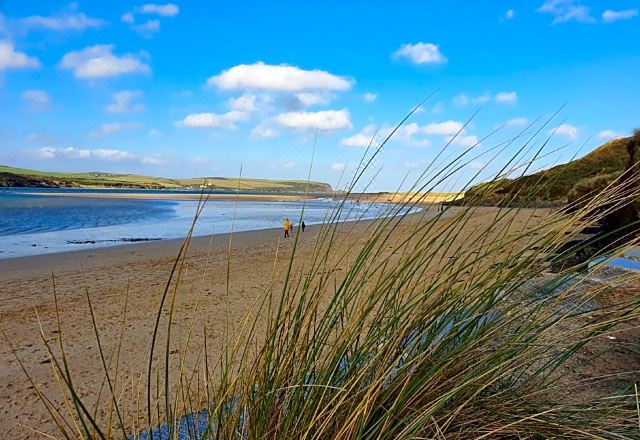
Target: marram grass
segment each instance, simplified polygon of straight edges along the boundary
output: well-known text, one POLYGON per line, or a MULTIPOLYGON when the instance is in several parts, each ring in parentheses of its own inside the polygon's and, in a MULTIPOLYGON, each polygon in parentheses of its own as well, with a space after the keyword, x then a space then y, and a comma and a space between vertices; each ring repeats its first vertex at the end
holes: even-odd
MULTIPOLYGON (((562 245, 588 226, 640 196, 633 178, 618 181, 567 209, 552 210, 517 207, 489 210, 475 205, 473 200, 441 210, 427 204, 419 214, 406 215, 404 208, 422 204, 414 195, 403 205, 389 205, 389 217, 364 224, 338 222, 341 211, 349 210, 348 193, 323 225, 310 254, 299 255, 297 240, 288 256, 276 255, 272 278, 243 321, 231 323, 226 310, 219 311, 226 322, 219 356, 210 356, 212 342, 208 330, 196 322, 180 330, 180 350, 171 350, 172 323, 192 233, 186 238, 167 281, 145 361, 131 395, 122 395, 126 385, 119 370, 121 350, 103 351, 89 292, 87 298, 103 367, 103 384, 96 408, 83 401, 64 352, 64 336, 59 326, 58 345, 47 344, 63 404, 56 404, 33 384, 58 429, 57 438, 110 439, 170 439, 185 438, 238 439, 439 439, 638 438, 640 417, 635 371, 624 371, 614 377, 584 377, 575 357, 600 339, 640 319, 640 297, 602 302, 614 290, 637 285, 637 274, 604 275, 606 259, 620 254, 638 241, 606 240, 593 263, 563 264, 559 273, 549 268, 580 251, 580 244, 568 248, 562 245), (189 345, 194 333, 202 332, 203 345, 189 345)), ((548 139, 539 139, 550 121, 528 127, 520 135, 484 151, 484 160, 495 162, 514 149, 492 181, 532 171, 545 155, 548 139)), ((468 164, 478 158, 473 148, 460 151, 447 144, 408 190, 423 193, 458 186, 468 164)), ((370 145, 347 188, 360 190, 388 139, 370 145)), ((532 185, 516 196, 520 201, 539 198, 545 187, 532 185)), ((233 242, 229 240, 227 280, 231 277, 233 242)), ((121 344, 127 307, 123 304, 121 344)), ((204 193, 194 224, 207 198, 204 193)))

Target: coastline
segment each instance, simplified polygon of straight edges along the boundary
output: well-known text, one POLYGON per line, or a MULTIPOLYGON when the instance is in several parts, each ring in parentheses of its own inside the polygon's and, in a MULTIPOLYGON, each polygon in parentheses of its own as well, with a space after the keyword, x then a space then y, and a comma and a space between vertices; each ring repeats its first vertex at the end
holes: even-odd
POLYGON ((128 199, 146 199, 169 200, 198 200, 202 199, 215 200, 234 200, 236 199, 246 201, 296 201, 317 198, 312 196, 285 194, 236 194, 232 193, 226 194, 191 193, 181 194, 174 192, 165 194, 159 193, 148 193, 124 192, 120 193, 112 192, 74 192, 66 191, 64 192, 24 192, 24 194, 29 195, 52 197, 76 197, 99 198, 128 199))

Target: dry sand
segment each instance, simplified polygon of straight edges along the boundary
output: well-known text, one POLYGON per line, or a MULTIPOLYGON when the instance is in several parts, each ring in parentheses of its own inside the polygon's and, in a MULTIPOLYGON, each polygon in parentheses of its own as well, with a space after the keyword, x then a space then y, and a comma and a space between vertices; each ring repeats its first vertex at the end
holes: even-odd
MULTIPOLYGON (((55 434, 56 428, 10 350, 9 341, 38 386, 59 406, 63 404, 52 371, 52 364, 41 338, 36 309, 46 338, 58 353, 53 288, 54 274, 66 355, 73 372, 79 395, 95 401, 103 376, 85 293, 85 285, 90 291, 104 350, 109 355, 117 348, 125 300, 129 291, 120 367, 120 383, 130 383, 129 392, 135 391, 136 381, 146 364, 145 360, 159 302, 181 241, 162 241, 48 255, 0 260, 0 309, 1 325, 6 337, 0 338, 0 414, 4 439, 43 438, 32 429, 55 434)), ((292 248, 293 239, 282 239, 280 229, 235 233, 232 240, 230 289, 228 298, 225 290, 229 236, 197 237, 192 244, 173 322, 177 340, 182 340, 193 322, 198 330, 208 325, 209 347, 221 344, 224 331, 224 314, 227 309, 231 321, 239 324, 272 279, 275 257, 278 252, 278 265, 283 265, 292 248), (196 298, 202 297, 199 309, 195 310, 196 298)), ((311 252, 320 228, 312 225, 301 238, 297 261, 302 265, 311 252)), ((469 223, 469 232, 490 223, 495 216, 495 208, 480 208, 469 223)), ((344 234, 354 243, 364 242, 370 222, 341 225, 349 232, 344 234)), ((432 216, 435 210, 409 216, 403 229, 398 231, 398 238, 423 218, 432 216)), ((197 331, 192 336, 194 347, 202 343, 201 332, 197 331)), ((136 399, 130 394, 121 397, 125 407, 136 399)), ((257 333, 265 330, 260 322, 257 333)), ((106 390, 101 399, 109 399, 106 390)), ((517 229, 522 223, 515 222, 517 229)))

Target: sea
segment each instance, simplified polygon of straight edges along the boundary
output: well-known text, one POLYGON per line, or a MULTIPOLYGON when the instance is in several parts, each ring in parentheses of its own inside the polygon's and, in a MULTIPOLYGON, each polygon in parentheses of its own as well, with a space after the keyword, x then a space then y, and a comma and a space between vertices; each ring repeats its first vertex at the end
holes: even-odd
MULTIPOLYGON (((140 190, 134 189, 105 189, 101 190, 12 188, 0 190, 0 259, 96 248, 142 242, 182 238, 186 236, 192 224, 199 200, 178 200, 186 194, 199 194, 199 191, 140 190), (95 193, 99 191, 102 195, 127 193, 132 195, 160 193, 177 199, 147 199, 74 196, 74 193, 95 193)), ((324 223, 341 202, 327 197, 301 201, 257 201, 225 199, 221 200, 208 199, 194 230, 194 236, 276 228, 280 228, 285 218, 289 218, 296 227, 304 208, 304 220, 307 225, 324 223)), ((348 201, 341 211, 340 220, 345 221, 383 217, 392 214, 393 205, 348 201)))

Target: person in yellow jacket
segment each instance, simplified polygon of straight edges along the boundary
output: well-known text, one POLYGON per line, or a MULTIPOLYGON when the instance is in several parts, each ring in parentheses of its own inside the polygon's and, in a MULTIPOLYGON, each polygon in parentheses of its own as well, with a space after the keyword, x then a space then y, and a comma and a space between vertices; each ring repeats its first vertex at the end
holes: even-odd
POLYGON ((284 230, 284 236, 285 238, 289 237, 289 232, 292 226, 290 220, 287 218, 286 218, 283 224, 284 230))

